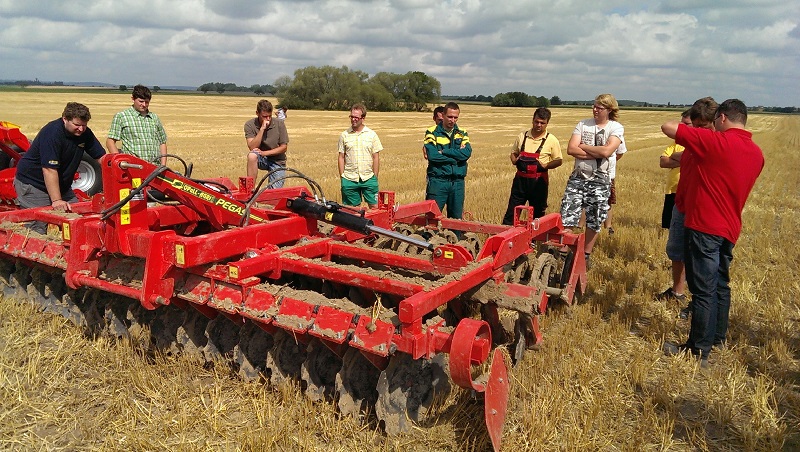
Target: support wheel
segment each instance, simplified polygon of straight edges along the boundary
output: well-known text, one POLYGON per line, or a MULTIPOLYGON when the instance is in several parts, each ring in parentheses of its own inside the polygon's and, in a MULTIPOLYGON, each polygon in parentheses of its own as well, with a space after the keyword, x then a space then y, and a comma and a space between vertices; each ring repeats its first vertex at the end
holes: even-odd
POLYGON ((433 407, 437 401, 442 401, 449 393, 451 389, 449 378, 446 372, 447 360, 446 355, 440 354, 429 360, 420 359, 414 360, 410 355, 403 353, 392 357, 388 366, 380 375, 377 386, 378 397, 375 409, 377 416, 385 425, 385 431, 391 435, 407 431, 412 428, 414 423, 423 424, 434 417, 434 411, 433 407))
POLYGON ((336 390, 339 399, 338 406, 342 414, 358 418, 360 414, 374 407, 378 397, 376 388, 380 372, 369 360, 364 357, 358 349, 350 348, 345 354, 342 360, 342 367, 336 377, 336 390))
POLYGON ((102 175, 100 163, 89 155, 85 153, 76 171, 76 178, 72 184, 72 189, 78 189, 91 196, 102 191, 102 175))
POLYGON ((536 283, 533 281, 538 281, 546 287, 551 286, 551 280, 556 278, 558 272, 557 270, 558 260, 552 254, 544 253, 537 257, 531 277, 531 285, 536 283))
POLYGON ((309 399, 313 401, 319 401, 324 399, 333 400, 336 390, 336 376, 342 366, 342 359, 332 351, 319 339, 315 339, 309 345, 306 360, 302 363, 301 370, 301 378, 306 384, 305 392, 309 399))

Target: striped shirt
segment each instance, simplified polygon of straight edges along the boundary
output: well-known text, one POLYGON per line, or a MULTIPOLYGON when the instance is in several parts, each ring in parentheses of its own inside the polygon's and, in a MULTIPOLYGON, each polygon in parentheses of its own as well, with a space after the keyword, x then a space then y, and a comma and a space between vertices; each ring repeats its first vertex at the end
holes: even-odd
POLYGON ((383 148, 379 138, 373 130, 366 126, 359 132, 353 131, 351 128, 341 133, 338 144, 338 152, 344 154, 345 160, 344 171, 342 175, 345 179, 356 182, 360 180, 365 181, 373 177, 373 154, 381 151, 383 148))
POLYGON ((160 145, 167 143, 167 135, 160 120, 156 114, 151 112, 143 115, 131 107, 116 114, 113 119, 107 136, 116 141, 122 141, 120 152, 134 155, 149 162, 156 162, 160 157, 160 145))

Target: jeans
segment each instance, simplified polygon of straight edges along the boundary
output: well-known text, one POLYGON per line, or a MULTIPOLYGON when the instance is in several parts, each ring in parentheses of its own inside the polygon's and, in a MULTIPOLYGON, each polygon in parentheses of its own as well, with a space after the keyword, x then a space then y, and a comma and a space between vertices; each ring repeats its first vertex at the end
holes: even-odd
POLYGON ((689 338, 686 345, 695 353, 707 359, 713 345, 723 343, 727 334, 731 298, 729 270, 733 257, 734 244, 725 238, 686 228, 686 239, 685 261, 687 282, 692 295, 693 311, 689 338))
MULTIPOLYGON (((285 165, 280 164, 264 156, 258 156, 258 168, 261 170, 271 171, 277 169, 285 168, 285 165)), ((268 179, 269 183, 269 188, 282 188, 284 185, 286 173, 285 171, 277 171, 269 175, 268 179)))
POLYGON ((674 205, 671 214, 671 220, 668 232, 668 240, 666 246, 666 254, 671 261, 676 261, 681 262, 685 261, 685 252, 686 244, 684 222, 685 218, 684 214, 679 211, 674 205))

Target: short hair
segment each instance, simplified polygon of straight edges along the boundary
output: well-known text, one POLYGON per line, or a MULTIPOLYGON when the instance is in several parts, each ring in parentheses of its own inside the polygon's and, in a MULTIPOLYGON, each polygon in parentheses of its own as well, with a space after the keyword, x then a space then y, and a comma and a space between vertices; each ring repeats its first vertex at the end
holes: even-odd
POLYGON ((77 118, 87 123, 91 118, 90 110, 85 105, 75 102, 70 102, 66 104, 64 111, 63 109, 62 117, 71 120, 77 118))
POLYGON ((361 112, 362 119, 363 118, 365 118, 367 114, 367 109, 365 105, 361 103, 357 103, 353 105, 352 105, 350 109, 350 111, 357 110, 361 112))
POLYGON ((148 101, 152 98, 152 94, 149 88, 141 84, 137 84, 133 89, 132 94, 133 99, 143 99, 148 101))
POLYGON ((690 117, 691 109, 687 109, 681 113, 681 118, 685 118, 690 117))
POLYGON ((718 106, 717 102, 710 96, 696 100, 690 110, 690 117, 693 123, 697 120, 700 120, 704 123, 708 124, 713 123, 718 106))
POLYGON ((257 103, 257 111, 256 109, 257 114, 263 112, 268 113, 272 113, 273 111, 273 105, 269 100, 263 99, 257 103))
POLYGON ((437 114, 444 114, 445 108, 442 106, 438 106, 434 108, 433 113, 433 120, 436 120, 437 118, 437 114))
POLYGON ((609 112, 609 120, 617 120, 619 116, 619 106, 617 101, 613 95, 608 93, 598 95, 595 99, 595 103, 601 105, 606 108, 609 112))
POLYGON ((460 108, 457 103, 451 101, 451 102, 446 103, 443 108, 443 110, 445 114, 447 110, 455 110, 460 111, 460 108))
POLYGON ((549 123, 551 116, 551 111, 547 108, 543 107, 539 107, 534 111, 533 115, 533 119, 534 119, 538 118, 546 121, 549 123))
POLYGON ((747 116, 747 107, 740 99, 728 99, 719 105, 715 113, 715 117, 724 114, 729 118, 731 122, 738 123, 746 126, 747 116))

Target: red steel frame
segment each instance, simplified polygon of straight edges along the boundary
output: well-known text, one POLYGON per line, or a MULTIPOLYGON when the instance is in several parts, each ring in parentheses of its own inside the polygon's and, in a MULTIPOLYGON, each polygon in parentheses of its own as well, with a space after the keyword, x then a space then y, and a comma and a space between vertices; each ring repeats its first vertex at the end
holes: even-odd
MULTIPOLYGON (((396 221, 426 228, 444 228, 490 235, 475 260, 461 245, 436 246, 430 258, 407 256, 350 243, 366 236, 336 227, 329 236, 318 233, 317 220, 299 216, 287 208, 287 199, 310 194, 305 188, 295 187, 263 191, 258 201, 274 205, 273 209, 251 208, 248 226, 239 227, 253 181, 243 180, 228 196, 168 170, 154 178, 149 186, 178 201, 180 205, 149 207, 143 198, 133 199, 103 221, 102 213, 116 204, 158 168, 130 155, 116 154, 102 158, 104 191, 89 202, 75 203, 71 215, 46 208, 0 212, 0 222, 44 221, 61 226, 62 240, 46 238, 15 228, 0 228, 0 253, 62 270, 67 283, 71 288, 90 287, 136 299, 148 310, 171 304, 194 307, 211 319, 220 313, 240 325, 250 320, 269 333, 281 327, 305 338, 316 337, 336 353, 343 354, 343 344, 358 348, 376 367, 385 368, 392 353, 407 353, 416 359, 449 353, 451 378, 460 386, 487 393, 487 424, 494 443, 498 448, 508 394, 507 365, 494 364, 487 383, 473 382, 471 368, 486 361, 493 346, 488 322, 463 318, 454 330, 443 328, 444 321, 424 323, 422 318, 465 293, 487 283, 496 286, 507 297, 522 300, 529 310, 535 342, 541 341, 537 316, 545 311, 549 297, 542 287, 504 282, 504 270, 520 256, 533 252, 535 241, 583 251, 583 236, 565 231, 559 215, 551 214, 526 224, 519 221, 512 227, 443 218, 433 200, 394 207, 394 193, 381 192, 379 207, 365 214, 377 226, 389 229, 396 221), (373 302, 375 292, 398 298, 397 323, 351 312, 343 308, 274 294, 260 284, 277 279, 284 273, 302 275, 360 288, 373 302), (405 279, 323 264, 336 258, 440 275, 458 272, 458 278, 444 278, 425 286, 405 279), (113 255, 141 259, 141 283, 111 281, 101 275, 115 261, 102 258, 113 255), (195 236, 188 235, 202 226, 214 231, 195 236)), ((570 301, 575 290, 585 290, 586 276, 582 252, 576 252, 567 290, 570 301)))
MULTIPOLYGON (((15 162, 19 161, 21 155, 14 147, 26 152, 29 148, 30 144, 26 136, 21 132, 17 126, 7 122, 0 121, 0 152, 4 153, 15 162)), ((13 186, 13 182, 16 171, 15 167, 0 169, 0 211, 19 209, 16 203, 16 192, 13 186)))

